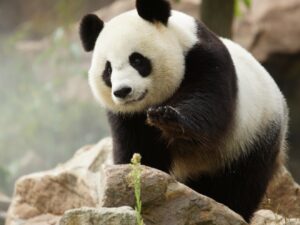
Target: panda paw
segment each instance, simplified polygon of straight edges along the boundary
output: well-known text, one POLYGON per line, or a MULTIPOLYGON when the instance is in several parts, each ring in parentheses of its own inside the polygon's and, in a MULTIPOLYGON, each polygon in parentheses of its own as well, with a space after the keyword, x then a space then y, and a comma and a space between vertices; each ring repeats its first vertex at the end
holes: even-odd
POLYGON ((174 108, 170 106, 161 106, 157 107, 153 107, 149 109, 148 109, 147 113, 148 123, 151 125, 158 126, 162 126, 166 125, 170 126, 174 126, 178 124, 180 120, 180 112, 178 111, 174 108))

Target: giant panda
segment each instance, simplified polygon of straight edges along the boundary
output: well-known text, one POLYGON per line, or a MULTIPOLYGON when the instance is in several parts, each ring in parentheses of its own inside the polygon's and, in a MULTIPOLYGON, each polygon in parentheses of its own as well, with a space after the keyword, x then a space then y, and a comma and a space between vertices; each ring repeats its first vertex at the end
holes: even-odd
POLYGON ((164 0, 136 0, 136 9, 122 14, 105 23, 93 13, 83 17, 80 26, 80 36, 85 51, 93 51, 91 66, 89 72, 89 84, 94 95, 107 111, 113 139, 113 155, 115 164, 124 164, 129 163, 133 153, 141 153, 143 164, 167 172, 194 190, 228 206, 249 221, 257 208, 266 190, 268 183, 278 168, 284 161, 288 114, 285 99, 269 74, 247 51, 232 41, 218 37, 200 22, 183 13, 171 10, 170 2, 164 0))

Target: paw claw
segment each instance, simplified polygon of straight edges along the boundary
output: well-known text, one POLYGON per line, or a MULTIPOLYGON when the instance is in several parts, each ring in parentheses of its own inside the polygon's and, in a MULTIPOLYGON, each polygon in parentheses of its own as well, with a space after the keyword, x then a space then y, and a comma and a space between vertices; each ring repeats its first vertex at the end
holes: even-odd
POLYGON ((173 108, 169 106, 162 106, 155 108, 151 108, 147 111, 148 119, 153 123, 166 123, 175 122, 178 120, 179 116, 177 111, 173 108))

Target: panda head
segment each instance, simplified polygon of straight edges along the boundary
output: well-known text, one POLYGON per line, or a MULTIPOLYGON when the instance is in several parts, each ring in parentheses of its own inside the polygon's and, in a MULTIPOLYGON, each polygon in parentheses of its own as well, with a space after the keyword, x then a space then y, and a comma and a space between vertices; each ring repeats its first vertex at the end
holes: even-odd
POLYGON ((89 72, 89 82, 94 95, 105 108, 114 112, 127 113, 142 112, 152 106, 157 105, 165 101, 172 96, 179 86, 182 81, 184 72, 184 57, 183 48, 173 30, 169 27, 168 23, 171 13, 170 4, 165 0, 137 0, 136 5, 136 10, 130 11, 120 15, 105 23, 95 15, 91 14, 87 15, 82 19, 80 27, 80 34, 83 45, 86 51, 93 51, 92 63, 89 72))

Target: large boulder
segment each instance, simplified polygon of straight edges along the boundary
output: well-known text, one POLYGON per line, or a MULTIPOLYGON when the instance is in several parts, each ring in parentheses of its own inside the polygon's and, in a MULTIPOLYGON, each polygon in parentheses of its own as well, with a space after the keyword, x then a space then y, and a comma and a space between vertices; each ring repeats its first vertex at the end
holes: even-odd
MULTIPOLYGON (((132 214, 129 209, 125 214, 119 213, 123 210, 118 207, 128 206, 135 207, 135 202, 132 183, 130 181, 130 173, 132 169, 130 165, 110 166, 111 162, 111 138, 106 138, 93 147, 89 146, 83 148, 78 151, 71 160, 50 171, 42 172, 26 176, 19 179, 16 184, 14 195, 8 214, 6 225, 39 225, 37 224, 53 225, 57 224, 66 211, 67 213, 60 222, 65 225, 73 225, 75 221, 91 221, 87 218, 97 221, 104 220, 104 214, 108 218, 114 217, 116 221, 121 220, 132 214), (67 211, 71 209, 77 209, 74 211, 67 211), (109 210, 105 208, 116 208, 109 210), (103 165, 106 165, 103 171, 103 165)), ((158 170, 147 167, 142 167, 142 188, 143 216, 146 224, 194 224, 198 223, 235 224, 246 224, 241 217, 226 207, 207 197, 201 195, 174 180, 171 176, 158 170)))
MULTIPOLYGON (((194 191, 182 184, 178 182, 173 178, 167 174, 152 168, 142 166, 141 181, 142 204, 143 208, 142 213, 146 225, 163 225, 167 224, 178 225, 187 224, 185 225, 202 224, 243 225, 247 223, 237 214, 225 206, 213 200, 194 191)), ((131 165, 123 165, 119 166, 107 166, 105 170, 105 176, 103 193, 103 197, 99 206, 108 207, 119 207, 124 205, 135 206, 135 200, 130 176, 132 169, 131 165)))
POLYGON ((83 207, 95 207, 99 200, 99 195, 98 191, 101 185, 101 167, 106 164, 112 164, 111 149, 111 138, 106 138, 94 146, 88 146, 84 147, 77 152, 72 159, 52 170, 33 174, 20 178, 15 185, 15 190, 13 200, 8 212, 6 225, 33 224, 40 224, 43 220, 45 224, 52 224, 60 218, 66 210, 83 207))

